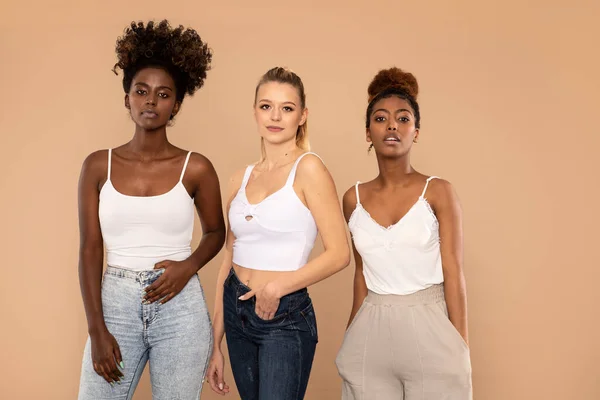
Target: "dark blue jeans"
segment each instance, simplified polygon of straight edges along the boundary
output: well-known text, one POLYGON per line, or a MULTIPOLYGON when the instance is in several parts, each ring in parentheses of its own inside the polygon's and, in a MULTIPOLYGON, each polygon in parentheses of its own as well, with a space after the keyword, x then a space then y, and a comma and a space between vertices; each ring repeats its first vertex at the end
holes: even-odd
POLYGON ((236 385, 242 400, 299 400, 304 399, 318 339, 315 313, 307 289, 302 289, 281 298, 279 306, 273 320, 263 320, 255 313, 255 297, 245 301, 238 300, 238 297, 251 290, 241 283, 232 268, 224 284, 224 320, 226 337, 230 361, 236 385))

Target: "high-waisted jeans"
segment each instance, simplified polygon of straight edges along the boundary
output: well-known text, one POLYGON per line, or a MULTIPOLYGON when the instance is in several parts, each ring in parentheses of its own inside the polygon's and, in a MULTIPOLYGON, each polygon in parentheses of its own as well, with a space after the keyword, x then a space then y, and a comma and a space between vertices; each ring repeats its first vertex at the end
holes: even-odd
POLYGON ((198 400, 212 349, 213 336, 210 319, 199 278, 196 274, 191 278, 182 291, 165 304, 154 303, 147 305, 142 304, 145 288, 151 284, 162 274, 164 270, 133 271, 109 266, 105 272, 102 287, 102 303, 105 322, 108 329, 119 345, 124 364, 124 376, 119 384, 112 386, 93 370, 91 355, 91 343, 89 337, 85 347, 80 381, 79 400, 131 399, 147 361, 149 363, 153 400, 198 400))
POLYGON ((304 398, 307 386, 318 339, 315 313, 307 289, 302 289, 281 298, 279 306, 272 320, 263 320, 255 313, 255 297, 244 301, 238 300, 238 297, 248 292, 250 288, 241 283, 232 268, 224 284, 224 316, 225 330, 231 366, 237 388, 242 400, 300 400, 304 398))

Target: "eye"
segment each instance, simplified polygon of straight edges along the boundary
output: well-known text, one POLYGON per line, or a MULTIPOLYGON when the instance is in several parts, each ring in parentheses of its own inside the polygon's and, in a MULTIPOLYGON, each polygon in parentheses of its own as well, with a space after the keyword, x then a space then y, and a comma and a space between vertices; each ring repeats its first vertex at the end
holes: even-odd
POLYGON ((283 109, 288 112, 293 112, 294 110, 294 109, 288 106, 285 106, 283 109))
POLYGON ((159 96, 165 99, 169 97, 169 95, 165 93, 160 93, 159 96))
POLYGON ((139 95, 145 95, 146 93, 146 91, 142 89, 138 89, 137 91, 136 89, 136 93, 139 95))
POLYGON ((377 116, 373 119, 377 122, 383 122, 385 119, 385 117, 381 116, 377 116))
POLYGON ((266 110, 270 108, 271 107, 267 104, 263 104, 259 106, 261 108, 259 109, 266 110))
POLYGON ((404 123, 406 123, 410 121, 411 120, 407 117, 403 116, 404 117, 400 117, 399 120, 404 123))

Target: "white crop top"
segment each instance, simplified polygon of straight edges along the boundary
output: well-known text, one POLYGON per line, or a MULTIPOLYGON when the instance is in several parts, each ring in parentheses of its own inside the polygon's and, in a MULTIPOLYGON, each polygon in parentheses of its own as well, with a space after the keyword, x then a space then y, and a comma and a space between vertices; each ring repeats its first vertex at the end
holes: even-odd
POLYGON ((363 272, 368 289, 379 294, 407 295, 443 282, 443 275, 440 248, 439 225, 437 219, 424 195, 430 180, 437 177, 429 177, 421 194, 418 199, 406 214, 396 223, 386 228, 378 224, 362 206, 359 196, 359 182, 355 185, 357 204, 349 220, 349 227, 355 246, 363 261, 363 272))
POLYGON ((247 166, 241 186, 230 205, 229 216, 230 227, 235 237, 233 245, 233 263, 243 267, 257 270, 278 271, 294 271, 305 265, 314 245, 317 233, 317 226, 309 209, 301 202, 293 188, 297 167, 301 159, 308 154, 316 154, 307 152, 301 155, 295 162, 283 187, 256 204, 250 204, 246 196, 246 186, 254 166, 247 166))
POLYGON ((182 261, 191 256, 191 243, 194 219, 194 200, 190 196, 182 182, 191 152, 187 155, 179 181, 171 190, 163 194, 154 196, 131 196, 122 194, 115 189, 111 181, 111 149, 108 153, 108 167, 107 180, 100 191, 99 204, 99 217, 102 234, 106 249, 108 265, 137 271, 153 269, 156 263, 167 260, 182 261))

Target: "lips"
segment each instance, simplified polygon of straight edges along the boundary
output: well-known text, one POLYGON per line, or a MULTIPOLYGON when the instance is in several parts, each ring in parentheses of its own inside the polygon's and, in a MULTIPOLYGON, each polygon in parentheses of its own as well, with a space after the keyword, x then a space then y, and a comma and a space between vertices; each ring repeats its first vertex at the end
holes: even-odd
POLYGON ((142 116, 149 118, 157 118, 158 116, 158 115, 155 111, 149 110, 145 110, 141 112, 142 116))
POLYGON ((400 138, 397 136, 393 134, 389 134, 384 137, 384 142, 389 143, 398 143, 400 142, 400 138))
POLYGON ((272 132, 279 132, 283 130, 283 128, 275 126, 267 126, 267 129, 272 132))

